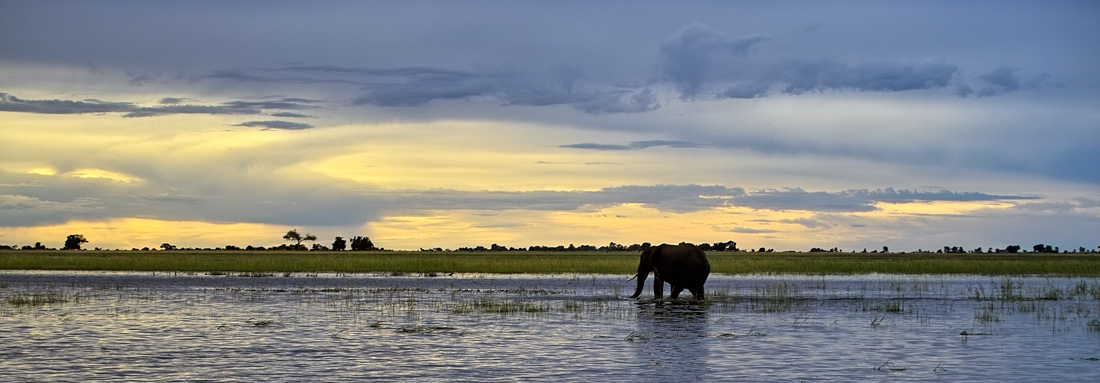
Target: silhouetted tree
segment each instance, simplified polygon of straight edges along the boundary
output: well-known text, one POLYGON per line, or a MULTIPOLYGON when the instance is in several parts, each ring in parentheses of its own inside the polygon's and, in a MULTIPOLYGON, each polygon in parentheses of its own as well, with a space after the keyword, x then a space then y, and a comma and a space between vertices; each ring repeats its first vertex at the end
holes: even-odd
POLYGON ((64 247, 65 250, 80 250, 83 243, 87 243, 88 241, 83 235, 79 234, 73 234, 68 236, 65 242, 64 247))
POLYGON ((356 236, 351 239, 351 250, 356 251, 367 251, 376 249, 369 237, 356 236))
POLYGON ((346 249, 346 241, 341 237, 337 236, 334 241, 332 245, 332 250, 337 251, 342 251, 346 249))
POLYGON ((176 250, 177 247, 168 243, 162 243, 159 247, 163 250, 176 250))
POLYGON ((1019 245, 1010 245, 1005 248, 1006 253, 1018 253, 1021 248, 1019 245))
POLYGON ((296 231, 296 229, 287 232, 282 238, 286 240, 291 240, 296 242, 294 247, 297 249, 302 247, 301 242, 306 241, 316 241, 317 237, 307 233, 304 237, 296 231))
POLYGON ((737 247, 736 242, 732 241, 728 241, 724 242, 717 242, 709 246, 712 251, 729 251, 731 252, 738 251, 737 247))

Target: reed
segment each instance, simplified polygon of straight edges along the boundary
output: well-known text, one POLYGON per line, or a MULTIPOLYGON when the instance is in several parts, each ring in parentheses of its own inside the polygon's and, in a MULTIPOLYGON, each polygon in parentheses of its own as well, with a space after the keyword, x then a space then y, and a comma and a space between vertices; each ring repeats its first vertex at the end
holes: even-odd
MULTIPOLYGON (((552 274, 631 274, 636 270, 639 254, 626 252, 603 253, 599 252, 554 253, 548 252, 304 252, 191 251, 0 251, 0 270, 92 270, 256 273, 265 277, 269 273, 312 272, 446 273, 482 273, 505 274, 529 273, 552 274)), ((898 254, 812 253, 712 253, 708 254, 714 274, 818 274, 841 275, 878 273, 885 274, 954 274, 1015 276, 1026 275, 1100 277, 1100 254, 898 254)))

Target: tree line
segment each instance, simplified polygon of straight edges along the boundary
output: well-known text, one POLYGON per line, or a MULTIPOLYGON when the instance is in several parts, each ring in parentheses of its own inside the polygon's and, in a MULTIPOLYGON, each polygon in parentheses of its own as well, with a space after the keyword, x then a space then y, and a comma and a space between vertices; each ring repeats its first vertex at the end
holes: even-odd
MULTIPOLYGON (((295 229, 287 232, 281 238, 294 242, 271 247, 255 246, 248 245, 244 248, 232 245, 212 249, 208 248, 180 248, 169 243, 164 243, 159 246, 160 250, 209 250, 286 251, 388 251, 381 247, 377 247, 367 236, 354 236, 347 239, 341 236, 336 236, 331 246, 315 243, 307 248, 302 242, 317 242, 317 236, 307 233, 303 235, 295 229)), ((590 245, 567 245, 547 246, 537 245, 516 248, 492 244, 488 247, 480 245, 473 247, 460 247, 456 249, 430 248, 418 249, 425 252, 601 252, 640 252, 652 246, 649 242, 628 245, 611 242, 607 245, 600 246, 590 245)), ((1033 246, 1030 252, 1025 250, 1019 245, 1008 245, 1004 249, 991 247, 987 248, 979 247, 969 250, 960 246, 945 246, 941 249, 931 250, 919 249, 913 253, 974 254, 1059 253, 1100 253, 1100 246, 1095 249, 1088 249, 1081 247, 1072 251, 1063 250, 1058 247, 1040 243, 1033 246)), ((696 244, 701 250, 711 252, 774 252, 775 250, 762 247, 758 249, 740 249, 735 241, 696 244)), ((82 245, 90 241, 81 234, 68 235, 61 250, 82 250, 82 245)), ((37 242, 33 245, 25 245, 21 247, 9 245, 0 245, 0 250, 56 250, 37 242)), ((828 249, 813 247, 808 252, 844 253, 842 249, 835 247, 828 249)), ((150 251, 155 249, 146 247, 130 249, 134 251, 150 251)), ((880 253, 879 249, 869 251, 865 248, 859 253, 880 253)), ((890 253, 889 248, 883 245, 881 253, 890 253)), ((800 252, 795 249, 788 252, 800 252)), ((847 252, 856 253, 855 249, 847 252)))

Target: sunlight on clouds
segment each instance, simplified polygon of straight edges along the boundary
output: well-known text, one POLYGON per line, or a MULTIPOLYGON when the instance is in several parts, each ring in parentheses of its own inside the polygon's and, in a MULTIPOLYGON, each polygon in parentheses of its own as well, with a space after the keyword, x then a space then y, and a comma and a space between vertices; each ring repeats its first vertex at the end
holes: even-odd
POLYGON ((446 121, 422 124, 343 127, 332 131, 344 131, 335 140, 361 140, 338 153, 310 163, 310 169, 332 178, 345 179, 390 189, 431 189, 442 188, 467 191, 482 190, 592 190, 629 183, 632 177, 623 173, 624 156, 616 153, 590 153, 559 149, 556 145, 565 142, 551 128, 490 122, 446 121), (371 132, 366 135, 352 130, 371 132))
MULTIPOLYGON (((98 169, 90 169, 82 169, 64 174, 66 176, 81 178, 88 178, 105 179, 122 182, 140 182, 140 179, 119 173, 98 169)), ((39 175, 43 173, 35 173, 39 175)))
POLYGON ((866 214, 873 216, 897 217, 912 216, 949 216, 968 215, 986 210, 1001 210, 1013 208, 1016 204, 1006 202, 994 201, 962 202, 954 201, 936 201, 930 202, 891 203, 885 202, 879 202, 875 204, 877 211, 866 214))
POLYGON ((45 167, 36 168, 30 169, 27 173, 31 174, 49 176, 56 175, 56 170, 51 168, 45 167))

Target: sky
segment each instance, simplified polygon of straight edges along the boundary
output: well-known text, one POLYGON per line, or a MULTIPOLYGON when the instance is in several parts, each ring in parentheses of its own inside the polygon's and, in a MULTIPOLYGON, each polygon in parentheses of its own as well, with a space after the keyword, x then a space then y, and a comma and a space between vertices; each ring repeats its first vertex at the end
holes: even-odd
POLYGON ((369 236, 376 245, 392 249, 589 244, 735 241, 742 249, 808 250, 812 247, 904 251, 960 246, 967 249, 1046 244, 1069 250, 1100 247, 1100 1, 700 1, 696 2, 334 1, 0 1, 0 244, 61 246, 68 234, 84 234, 88 248, 275 246, 289 229, 314 235, 327 247, 335 236, 369 236))

